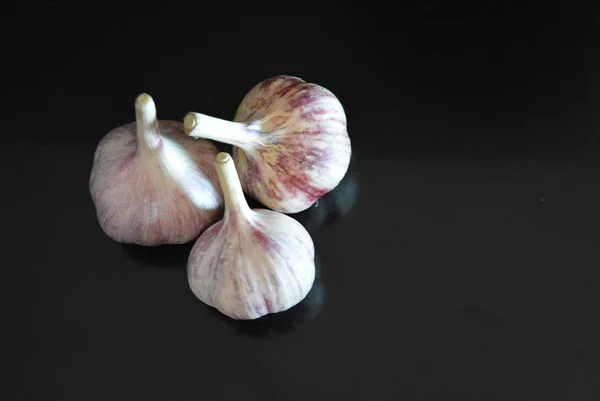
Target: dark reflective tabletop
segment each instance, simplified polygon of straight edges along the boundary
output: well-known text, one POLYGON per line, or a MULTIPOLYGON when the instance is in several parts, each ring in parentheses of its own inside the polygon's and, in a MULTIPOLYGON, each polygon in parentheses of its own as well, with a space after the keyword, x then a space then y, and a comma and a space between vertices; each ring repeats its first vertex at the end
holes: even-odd
POLYGON ((223 5, 217 14, 198 4, 172 4, 153 17, 114 14, 112 19, 55 16, 51 13, 71 9, 62 3, 47 3, 15 29, 4 27, 8 73, 1 99, 5 125, 0 150, 4 231, 2 291, 4 346, 0 398, 6 400, 479 400, 593 400, 600 396, 600 297, 597 290, 600 262, 599 80, 597 58, 597 14, 590 9, 526 9, 492 1, 464 6, 422 1, 410 9, 322 5, 318 14, 299 4, 296 11, 255 7, 231 16, 223 5), (353 152, 350 168, 342 183, 310 209, 293 216, 306 227, 315 242, 317 276, 311 292, 301 304, 284 313, 249 322, 233 321, 203 304, 190 292, 185 267, 192 244, 151 248, 118 244, 105 236, 98 225, 87 185, 97 141, 109 130, 134 120, 133 101, 141 91, 153 95, 161 119, 180 120, 191 110, 230 120, 245 93, 259 81, 277 74, 294 75, 326 87, 338 96, 346 111, 353 152))

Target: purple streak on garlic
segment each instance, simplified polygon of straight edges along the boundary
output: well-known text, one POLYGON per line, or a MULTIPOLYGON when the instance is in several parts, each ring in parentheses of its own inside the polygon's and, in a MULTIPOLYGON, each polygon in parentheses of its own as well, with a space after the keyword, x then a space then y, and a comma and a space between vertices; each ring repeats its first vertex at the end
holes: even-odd
POLYGON ((150 246, 165 244, 182 244, 195 239, 210 225, 217 221, 223 204, 223 200, 214 165, 214 158, 218 151, 209 140, 196 141, 184 134, 182 124, 176 121, 158 121, 155 105, 150 95, 142 94, 135 101, 136 121, 113 130, 103 137, 96 149, 90 178, 89 187, 101 228, 111 238, 119 242, 150 246))
POLYGON ((218 153, 215 162, 225 201, 225 211, 224 218, 206 230, 197 240, 190 254, 188 262, 188 279, 192 291, 201 301, 233 319, 255 319, 268 314, 285 311, 302 301, 311 289, 315 278, 314 245, 310 235, 299 222, 284 214, 264 209, 250 209, 246 201, 233 160, 228 153, 218 153))
POLYGON ((244 191, 271 209, 286 213, 295 213, 305 210, 322 196, 335 188, 347 172, 351 155, 351 145, 347 130, 345 112, 339 100, 328 90, 318 85, 306 82, 299 78, 287 76, 276 76, 258 84, 246 95, 239 106, 233 122, 220 119, 193 112, 188 113, 184 119, 184 127, 187 134, 197 138, 206 138, 233 145, 233 157, 244 191))

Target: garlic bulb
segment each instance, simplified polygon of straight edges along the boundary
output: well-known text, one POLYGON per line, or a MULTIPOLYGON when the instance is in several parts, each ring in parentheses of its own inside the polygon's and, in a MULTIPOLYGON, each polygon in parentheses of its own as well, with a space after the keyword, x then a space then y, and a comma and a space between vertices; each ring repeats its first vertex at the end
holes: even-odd
POLYGON ((113 130, 103 137, 96 149, 89 184, 89 188, 95 207, 100 226, 107 235, 116 241, 141 245, 180 244, 193 240, 210 225, 217 221, 223 204, 223 200, 214 166, 214 158, 218 151, 209 140, 195 141, 184 134, 182 124, 176 121, 157 121, 155 104, 149 94, 140 94, 135 103, 136 121, 113 130))
POLYGON ((299 222, 284 214, 264 209, 250 209, 246 201, 233 160, 228 153, 219 153, 216 158, 216 165, 225 201, 225 213, 223 219, 209 228, 199 237, 191 251, 188 263, 188 279, 192 291, 201 301, 233 319, 255 319, 268 314, 285 311, 303 300, 311 289, 315 278, 314 245, 310 235, 299 222))
POLYGON ((187 134, 193 137, 210 139, 234 145, 232 154, 244 191, 271 209, 286 213, 295 213, 305 210, 323 195, 335 188, 347 172, 351 154, 351 143, 347 132, 345 112, 339 100, 328 90, 315 84, 307 83, 299 78, 287 76, 276 76, 258 84, 247 94, 239 106, 233 122, 223 120, 193 112, 188 113, 184 119, 184 127, 187 134))

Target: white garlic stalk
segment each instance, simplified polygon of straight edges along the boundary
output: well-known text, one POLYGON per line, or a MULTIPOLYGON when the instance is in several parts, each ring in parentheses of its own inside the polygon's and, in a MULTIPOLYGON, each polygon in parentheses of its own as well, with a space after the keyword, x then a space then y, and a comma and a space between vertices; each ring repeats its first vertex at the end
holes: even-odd
POLYGON ((315 278, 314 245, 310 236, 301 224, 289 216, 266 209, 249 209, 233 160, 228 153, 218 153, 215 163, 225 200, 225 213, 223 219, 209 228, 199 237, 192 250, 188 262, 188 279, 192 291, 201 301, 233 319, 255 319, 268 314, 285 311, 303 300, 311 289, 315 278))
POLYGON ((148 94, 141 94, 135 101, 136 121, 113 130, 103 137, 96 149, 90 178, 89 187, 101 228, 111 238, 119 242, 150 246, 165 244, 182 244, 197 238, 207 227, 217 221, 223 204, 223 200, 214 165, 214 157, 218 152, 214 144, 207 140, 198 141, 190 138, 184 134, 182 124, 176 121, 158 121, 154 102, 148 94))

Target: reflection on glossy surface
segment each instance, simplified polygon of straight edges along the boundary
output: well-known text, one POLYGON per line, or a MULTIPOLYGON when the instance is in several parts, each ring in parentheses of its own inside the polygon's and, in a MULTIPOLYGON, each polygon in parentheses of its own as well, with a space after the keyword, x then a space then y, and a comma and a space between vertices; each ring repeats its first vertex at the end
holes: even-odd
MULTIPOLYGON (((356 175, 353 171, 348 171, 345 176, 335 189, 321 197, 313 206, 303 212, 288 215, 299 221, 310 233, 322 225, 331 224, 346 214, 353 206, 357 197, 358 187, 356 175)), ((191 250, 195 242, 195 240, 181 245, 165 245, 150 247, 141 246, 130 244, 122 244, 122 249, 131 259, 144 264, 170 268, 185 267, 191 250)), ((266 208, 260 203, 246 194, 247 202, 251 208, 266 208)))
MULTIPOLYGON (((300 213, 290 215, 304 226, 310 232, 323 225, 331 224, 346 214, 353 206, 357 197, 358 186, 355 173, 349 171, 341 182, 334 190, 320 198, 318 202, 308 209, 300 213)), ((137 262, 160 267, 172 268, 185 267, 191 250, 196 240, 186 244, 178 245, 165 245, 150 247, 141 246, 130 244, 122 244, 122 248, 129 257, 137 262)), ((262 204, 247 196, 248 203, 251 208, 265 208, 262 204)))
POLYGON ((318 202, 305 211, 291 216, 304 225, 306 229, 310 232, 323 225, 331 224, 346 214, 351 209, 355 202, 358 190, 358 186, 356 176, 353 172, 348 172, 344 178, 334 190, 320 198, 318 202))
POLYGON ((156 267, 167 268, 185 268, 187 265, 188 258, 195 241, 180 245, 165 245, 149 247, 130 244, 121 244, 124 252, 129 258, 140 264, 156 267))
MULTIPOLYGON (((322 278, 322 266, 317 255, 315 255, 315 278, 313 286, 303 301, 286 311, 280 313, 267 315, 255 320, 235 320, 227 317, 214 308, 203 304, 211 313, 240 332, 253 336, 261 337, 279 333, 286 333, 314 319, 322 308, 324 297, 324 288, 322 278)), ((182 245, 167 245, 152 247, 148 247, 129 244, 121 244, 123 250, 126 255, 137 263, 148 266, 171 269, 186 269, 189 254, 194 242, 182 245)))
MULTIPOLYGON (((322 280, 322 268, 317 254, 315 256, 315 281, 310 291, 302 302, 284 312, 268 315, 258 319, 245 321, 231 319, 223 315, 216 309, 206 306, 209 310, 226 324, 247 335, 258 337, 265 337, 277 333, 282 334, 290 331, 316 318, 323 305, 324 295, 324 288, 322 280)), ((354 204, 356 199, 358 187, 356 176, 353 172, 349 171, 337 187, 329 193, 325 195, 312 207, 300 213, 290 215, 302 224, 310 232, 324 225, 331 224, 348 213, 354 204)), ((181 245, 167 245, 152 247, 147 247, 129 244, 120 244, 124 252, 130 259, 142 265, 164 268, 186 268, 190 252, 195 241, 181 245)), ((262 208, 265 207, 252 198, 247 197, 250 208, 262 208)))
POLYGON ((275 334, 285 334, 309 322, 317 317, 322 307, 324 299, 324 288, 322 278, 322 267, 317 256, 315 256, 315 280, 312 288, 303 301, 286 311, 275 314, 270 314, 255 320, 237 320, 231 319, 224 315, 214 308, 206 306, 214 314, 225 323, 231 327, 244 334, 256 337, 266 337, 275 334))
MULTIPOLYGON (((352 207, 356 200, 358 188, 357 175, 352 171, 355 157, 354 153, 351 158, 349 168, 346 174, 337 187, 330 192, 321 197, 317 202, 307 209, 301 212, 289 215, 301 223, 310 232, 323 225, 330 224, 346 214, 352 207)), ((267 208, 262 203, 246 194, 246 199, 250 208, 267 208)), ((231 145, 217 143, 217 148, 221 151, 231 153, 232 149, 231 145)))

